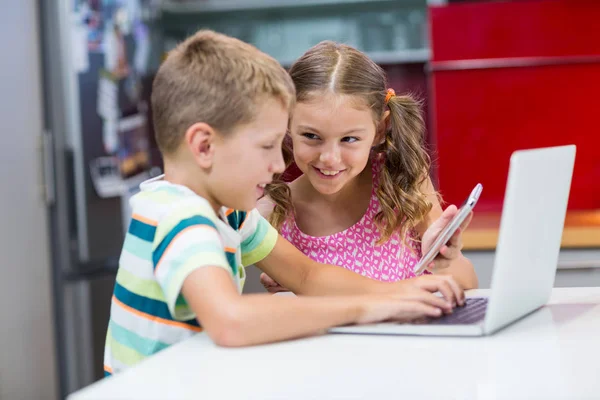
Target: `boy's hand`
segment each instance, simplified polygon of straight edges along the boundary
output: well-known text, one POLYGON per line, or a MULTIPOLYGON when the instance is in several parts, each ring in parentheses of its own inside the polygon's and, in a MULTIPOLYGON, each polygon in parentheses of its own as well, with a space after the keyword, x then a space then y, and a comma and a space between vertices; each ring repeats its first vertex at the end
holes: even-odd
MULTIPOLYGON (((473 214, 472 211, 446 244, 442 247, 439 253, 434 260, 427 267, 428 270, 437 269, 437 270, 447 268, 451 262, 461 255, 462 243, 462 232, 467 228, 472 218, 473 214)), ((422 240, 422 251, 425 255, 431 247, 438 236, 444 228, 458 212, 456 206, 451 205, 444 210, 440 217, 434 222, 429 227, 424 234, 422 240)))
POLYGON ((437 292, 441 293, 447 304, 443 311, 449 312, 457 305, 464 305, 465 297, 463 289, 457 283, 451 275, 425 275, 401 281, 395 283, 399 288, 398 293, 407 296, 419 296, 423 290, 431 294, 437 292))
POLYGON ((408 293, 375 296, 369 295, 360 297, 361 311, 356 322, 358 324, 366 324, 386 321, 409 322, 427 317, 438 317, 442 315, 444 311, 448 309, 448 305, 445 300, 423 289, 416 289, 408 293))
POLYGON ((272 293, 285 292, 290 290, 282 286, 268 275, 265 273, 261 273, 260 277, 260 281, 261 283, 269 293, 272 293))
MULTIPOLYGON (((449 312, 457 305, 464 305, 464 292, 451 276, 443 275, 427 275, 402 281, 390 285, 390 289, 394 286, 395 290, 387 292, 393 296, 398 296, 402 299, 422 299, 424 292, 439 299, 439 297, 431 294, 435 292, 440 292, 443 296, 445 302, 435 301, 435 304, 445 312, 449 312), (397 290, 399 286, 400 290, 397 290)), ((273 293, 284 292, 289 290, 280 285, 274 280, 263 272, 260 277, 261 282, 268 292, 273 293)), ((430 298, 430 295, 425 297, 430 298)))
MULTIPOLYGON (((390 291, 385 292, 411 298, 415 297, 419 298, 423 291, 431 293, 436 292, 440 292, 448 303, 443 307, 444 311, 449 312, 457 305, 464 305, 464 292, 452 277, 448 275, 425 275, 418 277, 398 282, 389 285, 390 291)), ((290 291, 282 286, 265 273, 261 273, 260 278, 261 284, 266 288, 269 293, 274 293, 290 291)))

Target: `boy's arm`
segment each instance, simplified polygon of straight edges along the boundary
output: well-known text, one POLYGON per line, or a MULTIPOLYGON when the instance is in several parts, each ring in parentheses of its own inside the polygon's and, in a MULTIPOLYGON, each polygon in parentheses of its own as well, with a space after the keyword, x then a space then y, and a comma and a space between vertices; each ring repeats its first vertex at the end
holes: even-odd
POLYGON ((290 243, 279 235, 276 244, 270 253, 255 265, 285 287, 300 295, 329 295, 377 294, 392 293, 407 295, 419 292, 424 289, 430 292, 440 291, 448 302, 461 304, 464 298, 464 293, 451 278, 426 276, 418 280, 409 280, 392 283, 385 283, 367 278, 338 266, 318 263, 306 256, 290 243))
POLYGON ((332 326, 356 323, 368 323, 389 320, 407 321, 426 316, 440 316, 440 308, 445 308, 446 304, 443 300, 423 290, 410 296, 390 296, 318 297, 295 297, 273 296, 265 294, 247 295, 239 295, 227 271, 219 267, 203 267, 192 272, 185 280, 182 287, 182 294, 201 325, 216 344, 231 347, 244 346, 290 339, 319 333, 332 326))

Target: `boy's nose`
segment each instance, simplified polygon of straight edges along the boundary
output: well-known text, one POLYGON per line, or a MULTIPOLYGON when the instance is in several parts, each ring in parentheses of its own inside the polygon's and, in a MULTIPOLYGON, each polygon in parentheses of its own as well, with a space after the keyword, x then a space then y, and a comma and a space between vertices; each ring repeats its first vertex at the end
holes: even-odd
POLYGON ((281 152, 271 164, 270 167, 270 172, 274 174, 279 174, 284 172, 285 170, 285 164, 282 153, 281 155, 281 152))

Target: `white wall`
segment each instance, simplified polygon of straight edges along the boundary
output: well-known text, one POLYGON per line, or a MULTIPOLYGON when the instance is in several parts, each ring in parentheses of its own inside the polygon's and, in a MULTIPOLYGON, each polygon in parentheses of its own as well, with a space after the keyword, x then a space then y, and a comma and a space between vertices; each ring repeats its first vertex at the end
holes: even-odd
POLYGON ((0 400, 11 400, 56 399, 56 376, 50 272, 50 262, 48 246, 47 214, 40 192, 40 159, 37 147, 42 128, 42 95, 40 67, 39 30, 37 0, 1 0, 0 5, 0 149, 0 185, 1 189, 0 202, 0 400))

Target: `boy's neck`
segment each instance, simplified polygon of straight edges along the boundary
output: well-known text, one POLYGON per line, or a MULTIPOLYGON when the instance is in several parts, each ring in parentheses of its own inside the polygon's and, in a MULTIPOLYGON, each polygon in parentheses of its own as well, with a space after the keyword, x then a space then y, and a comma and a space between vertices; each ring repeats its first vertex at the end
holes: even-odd
POLYGON ((197 170, 197 166, 190 166, 181 161, 169 160, 165 158, 164 163, 164 180, 171 183, 184 186, 191 190, 199 196, 207 200, 217 215, 221 206, 211 193, 204 183, 202 176, 202 172, 197 170))

